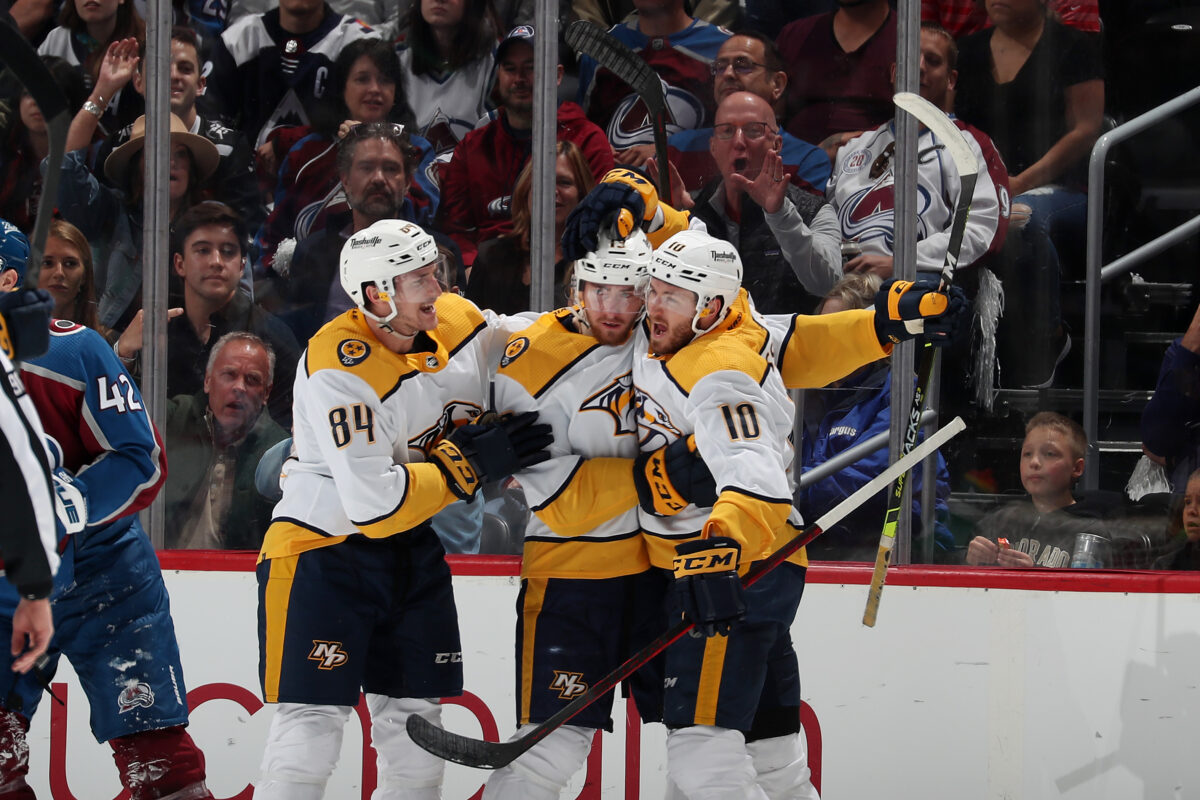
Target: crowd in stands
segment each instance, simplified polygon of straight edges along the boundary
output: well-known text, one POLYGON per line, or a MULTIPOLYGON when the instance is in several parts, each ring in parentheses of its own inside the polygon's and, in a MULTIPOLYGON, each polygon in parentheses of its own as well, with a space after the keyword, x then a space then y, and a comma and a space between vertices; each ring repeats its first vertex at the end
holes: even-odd
MULTIPOLYGON (((170 265, 146 265, 143 254, 146 26, 135 0, 70 0, 35 4, 14 0, 9 15, 40 55, 69 102, 72 119, 49 241, 32 279, 52 293, 57 316, 97 329, 136 378, 146 312, 168 317, 167 505, 177 525, 168 546, 255 549, 268 522, 270 505, 252 489, 257 457, 288 436, 292 379, 307 338, 351 303, 337 280, 338 255, 346 238, 383 218, 403 218, 430 229, 439 243, 444 286, 502 314, 529 310, 530 235, 546 224, 530 212, 535 38, 530 0, 295 0, 174 3, 170 60, 170 265), (148 268, 169 274, 170 308, 142 309, 142 283, 148 268)), ((669 166, 655 162, 654 116, 631 88, 590 58, 560 47, 554 227, 556 241, 571 210, 611 168, 622 165, 670 178, 672 202, 738 248, 746 268, 745 284, 761 313, 814 313, 858 306, 894 270, 896 9, 886 0, 625 0, 560 0, 561 26, 580 18, 599 24, 647 61, 665 84, 669 166)), ((971 381, 987 390, 1054 387, 1073 342, 1059 302, 1062 280, 1082 277, 1087 158, 1106 114, 1102 23, 1096 0, 922 0, 920 94, 955 118, 980 163, 956 278, 977 305, 975 347, 946 359, 946 396, 971 381), (989 324, 999 324, 998 359, 977 358, 989 324)), ((1093 503, 1071 493, 1084 464, 1080 429, 1064 416, 1032 418, 1018 460, 1026 500, 983 519, 972 533, 948 529, 946 463, 938 461, 934 535, 938 561, 1008 566, 1068 566, 1077 531, 1121 538, 1111 518, 1092 525, 1093 503), (1028 465, 1057 459, 1051 479, 1028 465), (1031 533, 1039 524, 1056 529, 1051 542, 1031 533)), ((1200 526, 1200 486, 1192 434, 1198 418, 1200 321, 1168 351, 1155 403, 1167 409, 1145 426, 1146 451, 1170 469, 1176 523, 1146 555, 1144 565, 1196 567, 1200 526)), ((891 373, 884 361, 814 394, 806 405, 805 471, 888 425, 891 373)), ((29 234, 45 176, 46 122, 19 82, 0 77, 0 216, 29 234)), ((938 137, 923 128, 918 143, 917 270, 939 272, 962 184, 938 137)), ((869 559, 881 507, 831 533, 816 557, 869 559)), ((802 492, 805 517, 815 516, 881 467, 878 457, 802 492)), ((571 264, 555 252, 554 285, 565 288, 571 264)))

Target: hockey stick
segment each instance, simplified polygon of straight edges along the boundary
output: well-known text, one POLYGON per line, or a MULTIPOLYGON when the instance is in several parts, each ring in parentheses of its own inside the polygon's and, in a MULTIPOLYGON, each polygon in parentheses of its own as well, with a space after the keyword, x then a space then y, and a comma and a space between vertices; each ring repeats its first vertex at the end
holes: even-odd
MULTIPOLYGON (((915 93, 897 93, 893 99, 895 105, 913 116, 942 143, 958 171, 960 182, 959 197, 953 214, 948 244, 941 273, 940 288, 948 288, 953 280, 979 168, 974 153, 960 130, 944 112, 915 93)), ((874 627, 901 511, 907 473, 900 473, 892 486, 862 621, 865 626, 874 627)), ((917 382, 908 411, 902 454, 910 453, 915 445, 920 426, 919 422, 928 392, 935 359, 935 349, 927 342, 923 349, 917 375, 917 382)))
MULTIPOLYGON (((406 724, 408 735, 420 747, 446 760, 476 768, 496 769, 507 765, 651 660, 694 627, 689 621, 681 620, 629 658, 554 715, 519 738, 503 742, 488 742, 459 735, 437 726, 417 715, 410 716, 406 724)), ((743 579, 743 586, 750 586, 885 487, 889 482, 928 455, 965 428, 965 423, 957 417, 832 509, 764 560, 755 564, 743 579)))
POLYGON ((49 142, 48 160, 30 243, 31 250, 25 285, 36 288, 46 238, 53 210, 56 206, 57 192, 70 118, 66 99, 43 62, 27 39, 12 24, 0 23, 0 57, 34 100, 46 122, 49 142))
POLYGON ((667 108, 661 81, 651 67, 627 46, 593 23, 586 20, 577 20, 567 27, 563 37, 570 47, 593 58, 599 66, 606 68, 633 89, 649 110, 652 120, 656 160, 659 172, 658 191, 660 199, 668 205, 672 205, 670 181, 670 169, 667 158, 666 130, 667 108))

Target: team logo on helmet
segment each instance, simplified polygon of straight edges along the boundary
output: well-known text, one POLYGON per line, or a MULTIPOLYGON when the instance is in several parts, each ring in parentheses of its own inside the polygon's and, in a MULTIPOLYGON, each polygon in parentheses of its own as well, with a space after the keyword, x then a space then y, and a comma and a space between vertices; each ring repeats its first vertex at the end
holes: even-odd
POLYGON ((507 346, 500 362, 501 367, 506 367, 527 350, 530 345, 530 340, 526 337, 522 336, 516 338, 509 342, 507 346))
POLYGON ((138 707, 149 708, 154 705, 155 699, 153 690, 147 683, 132 681, 126 685, 117 698, 119 713, 124 713, 138 707))
POLYGON ((338 357, 341 364, 348 367, 356 365, 362 362, 370 354, 370 349, 369 345, 361 340, 355 339, 346 339, 341 342, 338 347, 338 357))
POLYGON ((631 372, 626 372, 592 395, 584 400, 580 407, 580 411, 593 410, 603 411, 611 415, 614 421, 614 435, 632 434, 636 432, 634 417, 632 413, 633 395, 633 382, 631 372))

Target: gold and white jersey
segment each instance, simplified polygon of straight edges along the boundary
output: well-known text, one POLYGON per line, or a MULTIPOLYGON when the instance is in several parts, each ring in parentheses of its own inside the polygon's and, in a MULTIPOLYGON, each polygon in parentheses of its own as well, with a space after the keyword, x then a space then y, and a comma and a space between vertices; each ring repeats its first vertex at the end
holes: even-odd
POLYGON ((540 422, 552 425, 554 439, 549 460, 517 474, 533 514, 525 534, 523 577, 594 579, 616 577, 646 570, 649 564, 638 523, 637 498, 630 470, 638 449, 633 403, 632 365, 636 336, 620 346, 605 346, 590 335, 575 332, 571 308, 543 314, 534 324, 510 337, 495 380, 495 408, 500 411, 538 411, 540 422))
POLYGON ((775 366, 769 333, 753 310, 745 290, 740 290, 724 321, 670 356, 657 356, 650 352, 644 325, 637 331, 633 370, 640 450, 648 452, 695 433, 697 450, 712 473, 720 496, 712 509, 690 505, 674 516, 660 517, 642 511, 639 515, 653 566, 671 568, 677 544, 702 535, 732 537, 742 544, 742 564, 762 559, 790 537, 800 517, 792 510, 794 449, 790 440, 795 409, 775 366))
POLYGON ((769 351, 775 354, 774 360, 785 386, 790 389, 823 387, 850 374, 860 367, 889 355, 893 345, 881 345, 874 327, 874 311, 870 309, 856 309, 824 315, 762 315, 760 319, 770 334, 769 351))
POLYGON ((453 294, 442 294, 436 302, 439 322, 434 330, 419 334, 410 353, 399 355, 382 346, 357 308, 334 318, 313 336, 301 357, 294 385, 294 458, 286 461, 281 484, 284 493, 276 508, 259 558, 289 555, 336 543, 352 533, 381 538, 405 531, 424 522, 456 499, 437 466, 419 460, 446 432, 477 417, 487 406, 487 387, 511 330, 528 325, 528 319, 496 316, 453 294))

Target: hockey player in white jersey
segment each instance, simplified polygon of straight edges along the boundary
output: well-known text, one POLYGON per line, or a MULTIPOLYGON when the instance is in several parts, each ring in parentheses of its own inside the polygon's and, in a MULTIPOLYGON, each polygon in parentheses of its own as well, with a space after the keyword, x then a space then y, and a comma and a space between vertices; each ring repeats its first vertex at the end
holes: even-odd
POLYGON ((439 798, 444 762, 413 745, 404 728, 410 714, 440 719, 439 697, 462 694, 461 648, 449 570, 428 519, 451 502, 473 496, 483 482, 503 477, 548 457, 549 430, 530 413, 483 424, 485 391, 508 334, 496 317, 454 294, 443 294, 435 276, 437 249, 432 237, 413 223, 384 219, 351 236, 342 251, 341 283, 358 307, 333 319, 311 339, 298 367, 294 395, 294 458, 285 465, 281 498, 262 546, 258 568, 260 669, 264 700, 278 704, 268 736, 255 798, 319 799, 338 759, 344 722, 365 691, 378 758, 378 785, 373 800, 432 800, 439 798))
POLYGON ((633 370, 641 449, 646 452, 694 434, 695 447, 712 472, 719 491, 715 500, 684 503, 665 483, 652 480, 642 488, 643 504, 655 507, 659 514, 640 513, 652 565, 674 573, 670 616, 684 615, 708 636, 681 640, 666 651, 663 720, 668 728, 668 775, 674 796, 720 800, 728 798, 814 797, 803 740, 799 735, 799 676, 789 632, 802 591, 806 560, 802 552, 744 591, 738 576, 796 532, 800 521, 791 504, 793 449, 789 439, 795 409, 769 356, 769 336, 741 287, 741 261, 733 245, 693 229, 673 235, 654 253, 647 296, 647 323, 641 331, 633 370))
MULTIPOLYGON (((638 522, 632 467, 638 448, 631 370, 635 344, 634 329, 643 314, 643 292, 652 251, 646 236, 638 230, 623 241, 601 237, 599 247, 574 263, 578 305, 544 314, 533 325, 511 337, 495 381, 497 408, 521 412, 535 410, 553 429, 552 459, 517 474, 533 513, 526 532, 516 642, 518 737, 553 715, 661 631, 661 619, 645 611, 662 606, 662 579, 651 572, 638 522)), ((554 800, 585 761, 596 729, 612 730, 610 693, 488 779, 484 800, 554 800)), ((634 695, 643 718, 657 719, 660 679, 647 669, 633 677, 634 695)))

